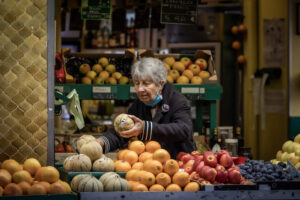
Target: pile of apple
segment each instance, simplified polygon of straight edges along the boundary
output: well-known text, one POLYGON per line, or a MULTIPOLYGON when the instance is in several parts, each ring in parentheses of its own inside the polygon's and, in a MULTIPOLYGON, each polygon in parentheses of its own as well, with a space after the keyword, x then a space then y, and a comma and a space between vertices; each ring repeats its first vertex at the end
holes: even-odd
POLYGON ((165 65, 168 72, 167 80, 171 83, 186 84, 190 83, 193 84, 200 84, 202 83, 204 79, 209 79, 211 75, 210 74, 207 70, 208 66, 208 65, 207 61, 203 58, 198 58, 194 61, 187 57, 182 57, 180 60, 176 61, 174 57, 168 56, 163 59, 163 61, 165 65))
POLYGON ((79 70, 83 77, 82 76, 81 82, 84 84, 126 84, 130 81, 129 80, 127 76, 123 76, 121 73, 116 71, 116 66, 113 64, 109 63, 109 59, 106 57, 102 57, 98 59, 98 63, 95 64, 91 67, 89 64, 85 63, 80 65, 79 70))
POLYGON ((194 151, 190 153, 181 152, 177 155, 177 159, 180 168, 189 173, 192 180, 196 181, 202 185, 221 184, 248 184, 249 182, 241 175, 240 170, 234 163, 232 158, 226 150, 221 150, 216 154, 212 153, 214 152, 207 151, 202 155, 199 151, 194 151))

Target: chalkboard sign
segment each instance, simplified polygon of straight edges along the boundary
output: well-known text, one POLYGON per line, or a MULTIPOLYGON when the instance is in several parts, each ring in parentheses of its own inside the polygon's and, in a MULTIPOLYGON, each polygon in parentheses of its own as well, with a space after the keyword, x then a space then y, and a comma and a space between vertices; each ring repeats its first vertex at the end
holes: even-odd
POLYGON ((166 24, 188 24, 193 25, 191 24, 196 24, 197 20, 197 0, 162 0, 161 3, 161 23, 166 24))
POLYGON ((94 20, 106 19, 110 19, 111 17, 111 6, 112 8, 111 0, 81 0, 81 19, 94 20))

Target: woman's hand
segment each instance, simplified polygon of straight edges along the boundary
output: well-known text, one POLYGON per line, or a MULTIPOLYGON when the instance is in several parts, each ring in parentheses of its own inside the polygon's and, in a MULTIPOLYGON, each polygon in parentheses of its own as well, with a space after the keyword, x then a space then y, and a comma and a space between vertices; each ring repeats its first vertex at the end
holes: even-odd
POLYGON ((132 115, 128 115, 134 122, 134 127, 132 129, 118 133, 121 134, 119 135, 125 138, 130 138, 136 136, 137 136, 142 133, 144 125, 144 121, 132 115))

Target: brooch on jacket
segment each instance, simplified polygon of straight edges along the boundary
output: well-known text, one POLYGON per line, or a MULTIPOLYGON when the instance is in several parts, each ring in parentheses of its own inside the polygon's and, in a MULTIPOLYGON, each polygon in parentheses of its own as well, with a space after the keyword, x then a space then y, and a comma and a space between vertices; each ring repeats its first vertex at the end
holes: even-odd
POLYGON ((167 104, 163 104, 161 108, 163 112, 168 112, 169 110, 169 105, 167 104))

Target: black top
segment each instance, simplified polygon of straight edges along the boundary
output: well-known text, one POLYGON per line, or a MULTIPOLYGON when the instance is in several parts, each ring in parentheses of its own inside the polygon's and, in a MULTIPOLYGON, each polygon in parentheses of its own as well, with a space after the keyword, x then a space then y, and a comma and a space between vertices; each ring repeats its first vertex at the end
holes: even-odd
MULTIPOLYGON (((162 93, 163 99, 158 105, 154 119, 151 115, 151 107, 146 106, 144 103, 137 99, 133 103, 129 109, 127 114, 133 115, 144 121, 144 130, 138 137, 139 140, 145 141, 154 140, 160 143, 163 149, 166 149, 170 153, 172 158, 176 158, 177 154, 182 151, 189 153, 197 149, 193 137, 193 126, 187 99, 170 84, 167 82, 164 86, 162 93)), ((100 137, 105 142, 105 147, 104 152, 106 153, 122 147, 127 143, 129 139, 121 137, 114 129, 110 129, 100 137)))

